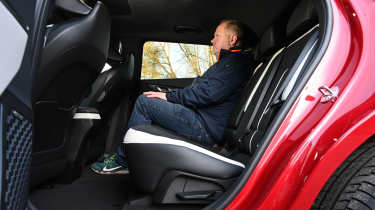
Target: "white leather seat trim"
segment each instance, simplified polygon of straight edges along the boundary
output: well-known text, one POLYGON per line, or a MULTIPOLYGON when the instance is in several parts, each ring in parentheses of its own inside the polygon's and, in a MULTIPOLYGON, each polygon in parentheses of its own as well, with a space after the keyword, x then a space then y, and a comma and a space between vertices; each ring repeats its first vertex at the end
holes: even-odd
POLYGON ((75 113, 73 119, 93 119, 97 120, 101 119, 100 114, 96 113, 75 113))
POLYGON ((196 145, 188 143, 184 141, 179 140, 161 136, 154 135, 149 133, 140 131, 133 129, 130 128, 127 132, 124 138, 124 142, 122 143, 129 144, 165 144, 178 146, 188 148, 190 149, 206 155, 222 161, 230 164, 245 168, 245 166, 243 163, 236 161, 230 159, 217 154, 211 151, 205 149, 196 145))

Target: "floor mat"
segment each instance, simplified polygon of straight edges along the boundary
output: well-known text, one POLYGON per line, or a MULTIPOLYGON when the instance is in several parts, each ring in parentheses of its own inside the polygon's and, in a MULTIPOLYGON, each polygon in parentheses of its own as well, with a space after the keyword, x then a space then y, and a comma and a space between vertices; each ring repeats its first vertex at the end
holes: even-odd
POLYGON ((132 183, 129 175, 100 175, 88 170, 83 176, 71 184, 69 185, 63 185, 55 186, 50 189, 40 189, 32 193, 30 197, 33 204, 40 210, 117 210, 121 209, 126 201, 132 197, 137 196, 134 192, 135 187, 132 183))

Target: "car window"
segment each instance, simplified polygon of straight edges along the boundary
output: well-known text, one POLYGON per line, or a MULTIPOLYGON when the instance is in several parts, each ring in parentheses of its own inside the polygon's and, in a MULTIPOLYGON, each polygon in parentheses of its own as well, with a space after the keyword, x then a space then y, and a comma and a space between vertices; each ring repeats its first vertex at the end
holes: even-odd
POLYGON ((153 42, 149 41, 144 44, 143 49, 141 79, 162 79, 185 78, 194 78, 203 74, 208 68, 217 61, 213 53, 211 46, 205 45, 188 44, 182 43, 158 42, 153 42))

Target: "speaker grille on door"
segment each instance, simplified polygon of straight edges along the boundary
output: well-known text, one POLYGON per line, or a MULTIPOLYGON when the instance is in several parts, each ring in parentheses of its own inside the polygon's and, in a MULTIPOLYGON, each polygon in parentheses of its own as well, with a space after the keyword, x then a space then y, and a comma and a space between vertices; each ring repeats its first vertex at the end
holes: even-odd
POLYGON ((11 111, 6 115, 5 130, 5 141, 3 141, 5 151, 3 155, 4 170, 3 173, 4 187, 3 202, 5 209, 9 210, 12 209, 25 209, 26 205, 28 189, 28 179, 31 160, 32 144, 32 126, 31 122, 25 119, 22 115, 15 111, 11 111))

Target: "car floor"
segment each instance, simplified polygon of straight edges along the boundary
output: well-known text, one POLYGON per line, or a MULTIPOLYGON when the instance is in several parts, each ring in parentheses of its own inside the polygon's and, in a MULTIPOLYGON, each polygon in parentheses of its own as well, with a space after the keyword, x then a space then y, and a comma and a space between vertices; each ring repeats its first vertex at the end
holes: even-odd
POLYGON ((133 183, 132 185, 129 175, 100 175, 95 173, 88 168, 82 176, 71 184, 65 185, 58 185, 42 187, 31 194, 30 199, 35 206, 40 210, 45 210, 49 209, 58 210, 76 209, 85 210, 104 210, 102 209, 114 210, 121 209, 123 205, 130 197, 135 196, 133 183))
POLYGON ((72 184, 64 185, 45 186, 31 192, 30 199, 34 206, 39 210, 112 210, 127 209, 140 210, 179 209, 201 209, 198 206, 160 206, 138 205, 127 205, 128 201, 144 197, 139 193, 137 193, 134 184, 132 183, 130 175, 100 175, 95 173, 89 169, 86 169, 84 174, 79 179, 75 180, 72 184))

